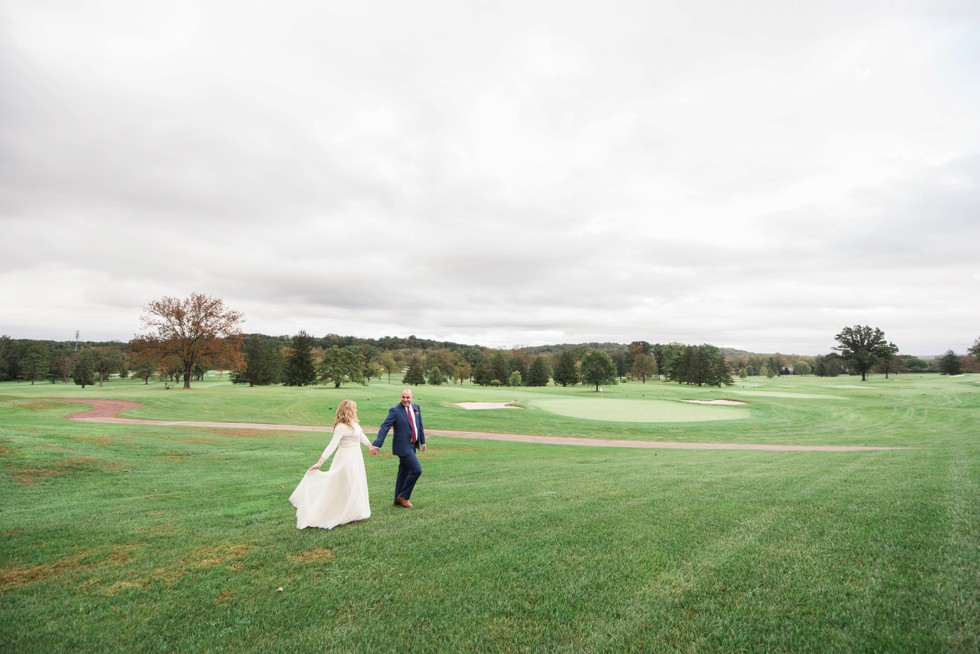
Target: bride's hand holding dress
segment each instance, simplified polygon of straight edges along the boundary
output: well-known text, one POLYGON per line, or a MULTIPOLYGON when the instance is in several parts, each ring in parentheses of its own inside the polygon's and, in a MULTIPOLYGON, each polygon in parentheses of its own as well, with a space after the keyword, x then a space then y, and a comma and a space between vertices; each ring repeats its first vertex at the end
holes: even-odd
POLYGON ((365 466, 361 446, 372 447, 356 418, 356 404, 346 399, 338 409, 338 421, 346 404, 355 407, 346 417, 350 423, 339 422, 335 424, 332 438, 319 460, 309 468, 289 499, 296 508, 297 528, 316 527, 330 529, 338 525, 367 518, 371 515, 365 466), (322 464, 333 454, 333 459, 327 472, 321 470, 322 464))

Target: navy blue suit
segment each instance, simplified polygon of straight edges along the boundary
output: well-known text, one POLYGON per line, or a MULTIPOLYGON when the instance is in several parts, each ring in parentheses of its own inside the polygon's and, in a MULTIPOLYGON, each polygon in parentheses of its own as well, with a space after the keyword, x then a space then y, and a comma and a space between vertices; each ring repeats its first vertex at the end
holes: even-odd
POLYGON ((408 410, 400 403, 390 409, 388 415, 378 431, 378 435, 372 445, 381 448, 390 429, 394 428, 392 447, 392 451, 400 460, 395 489, 395 499, 401 497, 406 500, 410 499, 413 488, 422 471, 416 452, 421 445, 425 444, 425 438, 420 409, 417 403, 411 403, 411 413, 415 420, 418 438, 416 442, 412 443, 412 429, 408 410))

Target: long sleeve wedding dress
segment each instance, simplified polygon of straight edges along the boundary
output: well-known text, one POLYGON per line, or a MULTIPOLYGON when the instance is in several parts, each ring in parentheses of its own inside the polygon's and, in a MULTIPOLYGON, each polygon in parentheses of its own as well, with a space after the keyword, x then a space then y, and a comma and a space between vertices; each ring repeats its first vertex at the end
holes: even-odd
POLYGON ((324 460, 335 454, 328 471, 308 470, 288 500, 296 507, 297 528, 315 527, 330 529, 338 525, 368 518, 371 514, 365 465, 360 445, 370 447, 370 443, 358 423, 352 427, 342 423, 335 426, 332 439, 322 455, 324 460))

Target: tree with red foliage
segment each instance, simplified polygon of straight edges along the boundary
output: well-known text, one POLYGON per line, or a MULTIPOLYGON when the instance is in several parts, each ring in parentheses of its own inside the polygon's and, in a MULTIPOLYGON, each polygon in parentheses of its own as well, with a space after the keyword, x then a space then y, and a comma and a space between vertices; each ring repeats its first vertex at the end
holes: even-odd
POLYGON ((239 343, 241 336, 240 324, 244 321, 244 315, 226 307, 221 299, 193 292, 189 298, 165 297, 147 304, 140 319, 145 328, 152 330, 150 334, 138 336, 144 346, 150 345, 159 352, 161 358, 172 357, 179 361, 183 374, 183 388, 188 390, 195 365, 216 365, 229 370, 238 369, 241 358, 239 343))

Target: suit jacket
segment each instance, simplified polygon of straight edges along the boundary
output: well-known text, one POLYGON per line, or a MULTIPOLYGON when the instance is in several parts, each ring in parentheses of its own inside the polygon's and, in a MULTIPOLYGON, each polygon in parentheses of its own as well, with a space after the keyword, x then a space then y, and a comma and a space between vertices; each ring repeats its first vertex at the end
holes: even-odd
POLYGON ((394 430, 392 445, 392 452, 397 456, 404 456, 410 454, 421 445, 425 443, 425 438, 420 409, 418 403, 412 403, 411 407, 412 413, 415 418, 418 434, 418 440, 413 446, 411 442, 412 432, 411 424, 405 407, 399 403, 390 409, 388 415, 379 430, 373 445, 381 448, 389 431, 393 426, 394 430))

